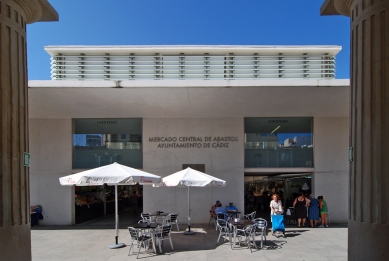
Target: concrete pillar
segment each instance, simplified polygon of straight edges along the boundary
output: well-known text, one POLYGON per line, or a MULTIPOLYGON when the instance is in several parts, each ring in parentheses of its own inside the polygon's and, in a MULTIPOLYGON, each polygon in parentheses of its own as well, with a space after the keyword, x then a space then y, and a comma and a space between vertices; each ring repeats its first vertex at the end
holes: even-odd
POLYGON ((28 133, 27 76, 26 31, 26 24, 41 21, 49 21, 58 20, 58 15, 47 0, 0 0, 0 124, 0 225, 0 260, 31 260, 30 220, 29 189, 29 174, 28 167, 23 167, 23 153, 28 151, 28 133))
POLYGON ((327 0, 322 7, 322 14, 342 14, 351 17, 351 84, 350 147, 354 147, 353 160, 350 165, 349 226, 348 249, 348 260, 389 260, 389 253, 388 249, 389 243, 389 0, 327 0))

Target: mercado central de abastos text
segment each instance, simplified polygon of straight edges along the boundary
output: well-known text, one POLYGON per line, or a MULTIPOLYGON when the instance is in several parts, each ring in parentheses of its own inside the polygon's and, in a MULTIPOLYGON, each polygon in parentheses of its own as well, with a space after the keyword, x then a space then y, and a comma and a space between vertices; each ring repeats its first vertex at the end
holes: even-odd
POLYGON ((212 148, 223 148, 221 147, 228 148, 229 146, 229 142, 237 142, 239 137, 177 137, 149 137, 149 142, 153 142, 158 143, 157 148, 212 148))

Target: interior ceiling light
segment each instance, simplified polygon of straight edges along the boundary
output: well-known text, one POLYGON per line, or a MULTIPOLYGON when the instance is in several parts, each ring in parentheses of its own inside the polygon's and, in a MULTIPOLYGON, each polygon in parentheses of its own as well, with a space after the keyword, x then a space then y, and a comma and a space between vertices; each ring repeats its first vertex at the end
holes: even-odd
POLYGON ((281 126, 281 125, 277 126, 271 133, 273 133, 278 130, 281 126))

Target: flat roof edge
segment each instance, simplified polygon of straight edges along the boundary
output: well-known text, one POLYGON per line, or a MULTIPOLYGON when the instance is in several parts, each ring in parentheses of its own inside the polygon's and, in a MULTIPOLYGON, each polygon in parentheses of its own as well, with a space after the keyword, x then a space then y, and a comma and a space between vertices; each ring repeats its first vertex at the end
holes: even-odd
POLYGON ((322 87, 350 87, 350 79, 273 79, 271 80, 158 80, 137 80, 133 81, 129 80, 118 81, 90 80, 92 81, 64 80, 28 80, 28 88, 175 88, 173 87, 182 88, 216 88, 261 87, 268 87, 272 86, 275 87, 299 87, 303 86, 322 87))
POLYGON ((67 54, 86 53, 84 54, 108 53, 125 55, 127 53, 138 53, 154 55, 156 53, 167 54, 171 54, 173 53, 178 54, 182 52, 189 54, 202 54, 206 53, 215 54, 234 52, 243 54, 256 52, 261 53, 272 53, 277 52, 277 53, 310 52, 324 52, 335 55, 341 51, 342 47, 335 45, 304 45, 286 46, 279 45, 275 46, 245 45, 142 45, 132 45, 134 46, 126 45, 121 46, 105 45, 62 45, 56 46, 45 46, 44 48, 46 52, 53 56, 59 53, 67 54))

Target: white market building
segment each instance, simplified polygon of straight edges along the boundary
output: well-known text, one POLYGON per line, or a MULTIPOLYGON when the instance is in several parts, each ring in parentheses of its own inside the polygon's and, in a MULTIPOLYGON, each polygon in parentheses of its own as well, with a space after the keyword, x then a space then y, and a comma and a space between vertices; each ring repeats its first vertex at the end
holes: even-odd
MULTIPOLYGON (((52 80, 42 81, 29 81, 30 152, 31 156, 30 181, 31 205, 42 204, 45 217, 41 224, 54 225, 74 224, 76 220, 75 187, 60 187, 58 177, 114 161, 158 175, 165 176, 182 169, 184 165, 193 164, 207 173, 227 181, 225 188, 193 188, 192 193, 192 223, 208 223, 208 210, 217 198, 225 204, 232 200, 239 209, 244 210, 244 191, 249 188, 260 194, 265 186, 272 191, 279 191, 281 178, 288 178, 283 191, 289 198, 297 187, 291 178, 310 176, 306 180, 316 196, 323 195, 330 207, 331 222, 347 222, 348 182, 349 101, 350 81, 336 79, 336 54, 342 49, 338 46, 49 46, 44 49, 52 56, 51 68, 52 80)), ((180 213, 180 222, 187 222, 187 191, 182 188, 155 188, 143 186, 144 211, 153 211, 160 209, 180 213)))

